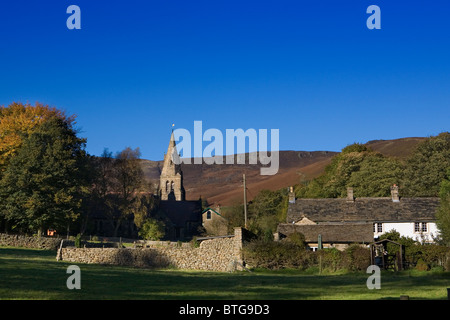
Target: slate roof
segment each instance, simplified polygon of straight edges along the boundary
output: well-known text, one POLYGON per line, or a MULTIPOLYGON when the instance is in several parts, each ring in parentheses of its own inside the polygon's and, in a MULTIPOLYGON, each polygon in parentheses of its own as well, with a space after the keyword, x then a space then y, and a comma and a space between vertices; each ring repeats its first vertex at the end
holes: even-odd
POLYGON ((322 242, 327 243, 369 243, 373 242, 373 225, 370 223, 356 223, 334 224, 299 225, 284 223, 286 224, 279 224, 277 231, 281 234, 287 236, 295 232, 301 233, 305 236, 305 240, 308 244, 312 242, 317 243, 318 241, 318 235, 321 234, 322 238, 322 242))
POLYGON ((288 208, 287 219, 288 223, 296 222, 305 217, 317 223, 326 222, 420 222, 431 222, 435 221, 435 214, 439 205, 439 198, 424 197, 422 198, 401 198, 399 202, 393 202, 391 198, 378 197, 380 198, 357 198, 353 201, 349 201, 345 198, 321 199, 296 199, 296 203, 290 203, 288 208))
POLYGON ((195 222, 202 223, 202 209, 200 201, 177 201, 167 200, 165 201, 161 200, 160 202, 159 209, 161 209, 175 226, 181 227, 185 227, 187 222, 195 222))

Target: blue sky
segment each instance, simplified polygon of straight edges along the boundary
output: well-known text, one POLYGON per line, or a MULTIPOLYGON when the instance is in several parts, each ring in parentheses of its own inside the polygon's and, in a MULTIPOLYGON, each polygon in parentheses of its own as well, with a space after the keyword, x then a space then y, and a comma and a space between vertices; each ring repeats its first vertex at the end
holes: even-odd
POLYGON ((88 138, 87 151, 99 156, 105 147, 114 152, 130 147, 141 149, 143 159, 161 160, 167 147, 172 124, 192 131, 194 120, 203 120, 203 129, 280 129, 280 150, 325 150, 338 151, 350 143, 415 136, 431 136, 449 130, 450 108, 450 2, 446 0, 416 1, 346 0, 303 1, 189 0, 103 1, 99 0, 21 1, 2 1, 0 8, 0 105, 7 105, 14 101, 47 104, 77 115, 77 123, 83 137, 88 138), (366 8, 373 3, 381 8, 381 30, 368 30, 366 8), (67 7, 74 4, 81 8, 81 30, 67 30, 67 7))

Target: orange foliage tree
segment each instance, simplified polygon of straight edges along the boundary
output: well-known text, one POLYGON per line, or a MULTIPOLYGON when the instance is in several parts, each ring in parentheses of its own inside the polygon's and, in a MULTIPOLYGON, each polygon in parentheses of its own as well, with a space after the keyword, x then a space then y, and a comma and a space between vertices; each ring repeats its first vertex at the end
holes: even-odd
POLYGON ((75 116, 67 117, 63 111, 38 103, 34 106, 27 104, 17 103, 15 102, 6 107, 0 105, 0 171, 3 172, 13 156, 18 152, 25 138, 31 134, 34 130, 45 122, 52 118, 59 118, 69 123, 74 124, 75 116))

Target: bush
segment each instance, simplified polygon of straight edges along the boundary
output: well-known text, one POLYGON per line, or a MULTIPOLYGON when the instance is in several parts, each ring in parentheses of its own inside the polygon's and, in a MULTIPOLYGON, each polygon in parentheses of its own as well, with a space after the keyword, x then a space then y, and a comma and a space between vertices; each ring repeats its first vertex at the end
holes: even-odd
POLYGON ((77 234, 77 236, 75 238, 74 243, 76 248, 81 248, 82 246, 81 234, 77 234))
POLYGON ((421 258, 425 264, 426 263, 429 267, 445 266, 447 252, 449 252, 450 250, 448 247, 434 244, 423 244, 421 249, 422 255, 421 253, 421 258))
POLYGON ((165 231, 165 226, 163 222, 155 219, 151 218, 144 222, 142 227, 139 231, 138 233, 143 239, 148 240, 154 240, 152 241, 160 240, 165 234, 164 229, 165 231))
POLYGON ((305 237, 302 233, 298 232, 294 232, 287 237, 287 240, 296 245, 300 248, 302 249, 306 249, 306 246, 305 237))
POLYGON ((421 271, 425 271, 429 270, 429 268, 427 264, 421 259, 419 259, 415 268, 416 270, 421 271))
POLYGON ((311 252, 301 248, 295 244, 288 241, 275 241, 253 240, 243 248, 244 258, 247 263, 253 267, 258 268, 276 269, 291 268, 297 268, 303 270, 310 266, 311 258, 311 252))
POLYGON ((328 270, 334 272, 340 269, 345 269, 347 264, 345 263, 346 259, 345 253, 334 248, 325 249, 315 252, 316 261, 314 262, 318 265, 319 261, 317 260, 321 259, 321 270, 328 270))
POLYGON ((370 266, 371 262, 370 253, 370 249, 361 246, 357 244, 348 246, 345 251, 348 259, 347 266, 349 270, 356 271, 367 270, 368 266, 370 266))

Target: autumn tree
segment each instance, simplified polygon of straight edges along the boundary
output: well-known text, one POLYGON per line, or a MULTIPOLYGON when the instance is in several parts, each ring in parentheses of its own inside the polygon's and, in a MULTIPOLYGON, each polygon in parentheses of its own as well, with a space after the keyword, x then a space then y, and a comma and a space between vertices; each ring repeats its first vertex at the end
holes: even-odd
POLYGON ((63 111, 38 103, 34 106, 27 104, 23 104, 15 102, 6 107, 0 106, 0 172, 5 171, 8 164, 13 156, 17 154, 27 136, 28 136, 38 127, 50 119, 55 118, 61 119, 71 125, 74 125, 75 117, 67 117, 63 111))
POLYGON ((65 229, 74 221, 78 219, 82 200, 87 191, 85 139, 78 138, 72 125, 72 121, 66 121, 59 117, 53 117, 42 123, 33 130, 20 136, 21 146, 13 157, 11 157, 0 182, 0 215, 10 222, 11 227, 40 234, 47 228, 65 229))

